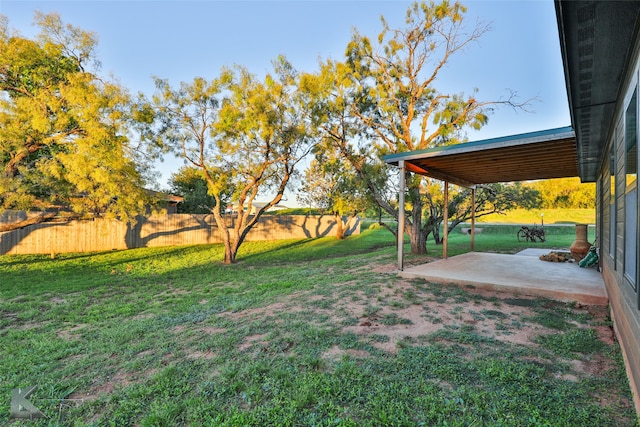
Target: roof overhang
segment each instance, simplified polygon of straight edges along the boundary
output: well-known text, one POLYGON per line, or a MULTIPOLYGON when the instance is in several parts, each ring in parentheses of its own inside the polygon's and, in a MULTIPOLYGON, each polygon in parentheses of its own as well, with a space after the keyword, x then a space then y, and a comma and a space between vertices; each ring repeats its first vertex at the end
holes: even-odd
POLYGON ((388 155, 383 158, 388 164, 397 165, 403 160, 406 169, 412 172, 460 185, 469 187, 479 184, 571 177, 578 176, 575 134, 571 127, 560 128, 523 134, 409 152, 388 155))
POLYGON ((564 70, 572 124, 576 134, 578 171, 583 183, 596 180, 604 149, 610 132, 621 85, 630 51, 637 36, 637 23, 640 1, 580 1, 556 0, 555 5, 564 70))

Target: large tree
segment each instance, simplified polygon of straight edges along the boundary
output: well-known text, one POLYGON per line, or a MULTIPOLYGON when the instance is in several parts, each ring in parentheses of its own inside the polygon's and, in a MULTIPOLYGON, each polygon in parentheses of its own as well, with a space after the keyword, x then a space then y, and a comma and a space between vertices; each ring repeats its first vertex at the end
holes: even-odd
MULTIPOLYGON (((442 91, 437 86, 438 78, 451 58, 462 53, 490 29, 486 25, 476 24, 467 29, 464 24, 465 7, 445 0, 440 3, 415 3, 407 9, 405 26, 393 30, 382 18, 382 31, 374 41, 355 31, 346 51, 346 59, 343 63, 330 61, 322 64, 320 73, 306 76, 307 89, 317 94, 317 101, 311 111, 325 122, 321 127, 332 142, 355 169, 362 180, 369 188, 376 202, 387 213, 398 219, 398 206, 393 200, 394 190, 388 186, 391 173, 382 160, 383 155, 430 148, 465 141, 467 129, 479 129, 487 123, 489 112, 499 104, 523 109, 527 103, 516 103, 513 91, 505 100, 478 101, 476 91, 469 95, 442 91)), ((435 221, 423 220, 429 216, 428 179, 406 172, 404 176, 408 214, 405 222, 413 253, 426 253, 426 237, 435 225, 435 221)))
MULTIPOLYGON (((96 39, 94 34, 63 23, 58 15, 36 13, 35 20, 41 31, 37 39, 31 40, 9 30, 7 18, 0 20, 0 210, 9 209, 44 211, 53 207, 66 211, 72 216, 97 215, 117 216, 126 219, 145 209, 148 194, 143 191, 146 166, 127 136, 128 95, 122 87, 97 75, 96 39)), ((3 231, 50 219, 55 215, 50 213, 37 216, 27 222, 3 226, 3 231)))
MULTIPOLYGON (((263 213, 278 203, 296 172, 297 165, 310 150, 308 126, 301 112, 301 105, 297 95, 296 73, 286 59, 280 57, 274 64, 274 72, 267 75, 262 81, 241 66, 223 70, 219 78, 209 81, 198 77, 191 83, 183 83, 175 89, 166 80, 156 79, 157 90, 153 104, 156 144, 170 148, 192 166, 199 169, 207 183, 209 193, 215 200, 213 214, 225 247, 224 263, 234 263, 238 249, 263 213), (221 209, 230 190, 236 214, 234 218, 225 217, 221 209), (268 198, 267 202, 254 212, 254 204, 261 198, 268 198)), ((139 108, 148 113, 150 106, 139 108)), ((147 114, 140 114, 148 119, 147 114)))
MULTIPOLYGON (((216 205, 216 201, 215 197, 209 194, 207 180, 205 179, 201 170, 195 167, 185 165, 179 169, 176 173, 172 174, 169 181, 169 185, 172 192, 185 198, 178 206, 177 213, 202 214, 206 214, 211 213, 216 205)), ((227 202, 228 197, 224 197, 222 201, 227 202)))
POLYGON ((343 239, 351 228, 357 225, 359 213, 365 211, 372 203, 367 189, 358 178, 351 167, 347 167, 340 157, 327 158, 324 151, 316 159, 312 160, 305 172, 304 180, 298 192, 297 199, 301 205, 318 209, 333 216, 336 222, 336 230, 335 235, 337 239, 343 239))
POLYGON ((536 181, 527 184, 527 186, 540 192, 542 203, 541 207, 546 209, 561 208, 572 208, 576 209, 583 208, 589 208, 593 209, 595 206, 595 199, 596 187, 595 183, 581 183, 579 178, 564 178, 536 181))
MULTIPOLYGON (((516 183, 499 183, 480 185, 476 187, 475 204, 471 204, 471 188, 458 187, 449 192, 449 219, 447 231, 451 232, 457 225, 470 219, 473 214, 476 218, 495 213, 504 213, 509 210, 519 207, 531 209, 540 207, 542 202, 538 191, 517 181, 516 183)), ((437 245, 443 242, 440 234, 440 229, 444 219, 444 207, 443 192, 439 185, 431 185, 425 195, 429 212, 426 220, 427 238, 431 233, 437 245)))

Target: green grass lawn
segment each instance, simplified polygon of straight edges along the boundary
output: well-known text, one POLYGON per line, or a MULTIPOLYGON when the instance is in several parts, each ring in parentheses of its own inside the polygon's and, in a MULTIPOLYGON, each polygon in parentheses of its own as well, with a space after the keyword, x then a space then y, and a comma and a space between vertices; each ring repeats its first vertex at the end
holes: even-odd
MULTIPOLYGON (((196 426, 417 426, 629 426, 637 424, 619 347, 611 338, 611 324, 604 309, 433 284, 422 280, 406 280, 396 276, 394 238, 384 229, 371 229, 342 241, 324 239, 251 243, 243 244, 236 265, 221 265, 222 249, 219 245, 141 249, 92 254, 59 255, 53 260, 46 256, 1 256, 0 266, 0 424, 8 424, 11 389, 39 385, 29 399, 48 416, 41 420, 13 421, 14 425, 45 426, 196 426)), ((573 239, 573 227, 550 228, 546 244, 517 244, 515 228, 487 226, 476 238, 476 249, 512 252, 525 247, 567 247, 573 239)), ((451 234, 450 252, 467 252, 469 237, 457 231, 451 234)), ((429 255, 407 255, 407 264, 424 262, 442 251, 429 241, 429 255)))
POLYGON ((478 222, 501 223, 526 224, 536 224, 540 225, 543 219, 545 224, 573 224, 578 223, 595 224, 595 219, 596 211, 593 207, 592 209, 514 209, 502 214, 492 214, 478 218, 478 222))

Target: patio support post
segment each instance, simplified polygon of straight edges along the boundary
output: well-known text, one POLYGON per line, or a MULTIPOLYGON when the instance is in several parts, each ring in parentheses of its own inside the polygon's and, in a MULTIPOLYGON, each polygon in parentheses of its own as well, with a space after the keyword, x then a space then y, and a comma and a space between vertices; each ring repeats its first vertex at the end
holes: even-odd
POLYGON ((471 235, 470 248, 471 252, 474 252, 475 229, 475 215, 476 193, 476 186, 472 186, 474 187, 471 187, 471 203, 472 207, 471 216, 471 230, 470 237, 471 235))
POLYGON ((444 181, 444 216, 443 247, 443 259, 447 259, 448 243, 448 185, 448 181, 444 181))
POLYGON ((405 216, 405 161, 401 159, 398 163, 399 171, 399 199, 398 222, 397 238, 398 264, 398 268, 401 272, 403 269, 403 263, 404 253, 403 255, 405 216))

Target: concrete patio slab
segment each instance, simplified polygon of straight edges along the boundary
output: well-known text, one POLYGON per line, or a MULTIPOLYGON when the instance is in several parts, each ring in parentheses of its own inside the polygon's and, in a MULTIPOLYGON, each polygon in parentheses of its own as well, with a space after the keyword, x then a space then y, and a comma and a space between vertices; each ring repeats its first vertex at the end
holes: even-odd
POLYGON ((550 253, 550 249, 528 249, 516 255, 472 252, 405 269, 398 274, 405 278, 421 278, 432 282, 445 284, 468 285, 483 289, 508 292, 521 295, 536 296, 568 302, 574 301, 579 303, 591 305, 608 305, 608 299, 601 274, 594 268, 580 268, 577 263, 553 263, 540 260, 539 255, 550 253))

